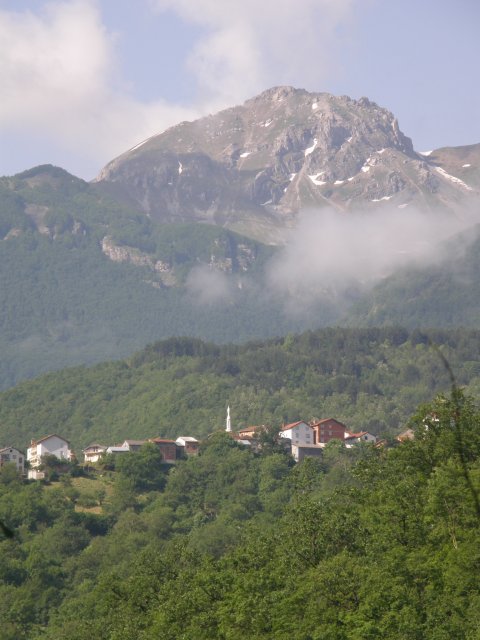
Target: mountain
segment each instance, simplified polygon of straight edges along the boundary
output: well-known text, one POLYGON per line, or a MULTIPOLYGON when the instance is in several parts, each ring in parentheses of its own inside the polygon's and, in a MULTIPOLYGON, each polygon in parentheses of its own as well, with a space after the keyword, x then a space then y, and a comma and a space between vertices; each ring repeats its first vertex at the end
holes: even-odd
POLYGON ((148 139, 109 163, 100 173, 96 181, 97 185, 134 203, 152 218, 164 222, 181 219, 219 224, 269 243, 281 242, 288 228, 295 224, 299 210, 309 207, 329 207, 341 212, 356 210, 375 210, 381 203, 402 209, 408 207, 456 212, 475 194, 480 186, 479 146, 419 154, 415 152, 412 141, 401 132, 397 121, 391 113, 365 98, 358 100, 286 87, 275 87, 242 104, 193 122, 184 122, 148 139))
MULTIPOLYGON (((406 324, 431 324, 433 297, 407 317, 386 304, 383 315, 372 313, 368 296, 348 319, 347 308, 366 292, 354 268, 346 292, 322 282, 323 270, 311 276, 312 252, 319 253, 323 229, 315 229, 315 243, 291 242, 291 233, 300 227, 300 211, 310 208, 338 213, 338 220, 358 220, 361 229, 367 212, 378 212, 373 233, 380 232, 394 210, 401 218, 410 211, 429 210, 437 217, 456 219, 475 208, 480 187, 480 145, 416 153, 411 140, 402 133, 393 114, 364 98, 358 100, 278 86, 240 105, 194 122, 184 122, 143 142, 108 164, 91 184, 48 164, 0 180, 0 388, 10 386, 22 379, 67 366, 123 357, 155 340, 175 335, 195 336, 220 343, 271 337, 340 322, 386 323, 405 318, 406 324), (305 284, 299 297, 291 285, 291 266, 304 268, 295 277, 305 284)), ((462 324, 478 327, 479 312, 475 303, 464 304, 476 295, 469 282, 462 288, 444 277, 444 286, 454 291, 455 308, 463 308, 462 324)), ((373 280, 382 277, 382 297, 398 299, 398 308, 407 310, 390 270, 373 270, 373 280)), ((436 325, 452 327, 459 318, 447 303, 437 314, 436 325)), ((332 264, 347 253, 341 233, 335 241, 332 264)), ((424 276, 412 271, 412 286, 424 276)), ((432 271, 434 280, 442 275, 432 271)))
POLYGON ((158 225, 143 214, 124 206, 100 193, 91 185, 54 166, 41 166, 13 177, 0 179, 0 272, 3 278, 0 293, 0 387, 10 386, 21 379, 74 364, 89 363, 125 356, 159 338, 177 334, 196 335, 219 342, 248 339, 257 332, 261 335, 276 335, 292 328, 279 303, 257 294, 250 284, 272 253, 270 248, 222 228, 196 224, 158 225), (198 277, 186 282, 193 268, 198 277))

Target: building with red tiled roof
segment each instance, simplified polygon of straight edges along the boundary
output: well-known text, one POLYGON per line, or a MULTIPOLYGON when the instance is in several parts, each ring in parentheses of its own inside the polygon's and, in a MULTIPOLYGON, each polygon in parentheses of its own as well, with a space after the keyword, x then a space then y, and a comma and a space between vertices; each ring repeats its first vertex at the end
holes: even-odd
POLYGON ((73 454, 69 447, 69 442, 56 434, 52 434, 36 440, 32 439, 30 447, 27 450, 27 459, 29 462, 32 469, 37 468, 41 465, 43 456, 52 455, 59 459, 69 461, 73 459, 73 454))
POLYGON ((345 435, 345 439, 344 441, 346 446, 350 447, 361 442, 370 443, 375 444, 377 440, 376 436, 366 431, 362 431, 355 433, 347 432, 345 435))
POLYGON ((414 440, 415 436, 415 435, 414 431, 410 428, 408 428, 408 429, 399 434, 395 439, 399 442, 404 442, 410 440, 414 440))
POLYGON ((291 440, 292 445, 314 445, 314 431, 310 425, 303 421, 299 421, 282 426, 279 435, 282 438, 287 438, 291 440))
POLYGON ((175 441, 171 439, 159 438, 153 438, 153 439, 148 440, 158 446, 162 454, 163 460, 165 463, 174 464, 177 459, 177 445, 175 441))
POLYGON ((344 440, 347 427, 339 421, 333 418, 326 418, 319 420, 312 420, 310 424, 314 432, 315 438, 315 444, 325 444, 334 439, 344 440))

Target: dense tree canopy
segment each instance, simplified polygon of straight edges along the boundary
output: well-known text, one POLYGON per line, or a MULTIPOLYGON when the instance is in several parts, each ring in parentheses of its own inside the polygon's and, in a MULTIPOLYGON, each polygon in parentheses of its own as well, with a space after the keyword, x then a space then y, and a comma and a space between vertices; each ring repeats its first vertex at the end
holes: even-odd
POLYGON ((406 422, 419 403, 428 401, 436 391, 449 389, 450 377, 440 356, 448 358, 457 380, 475 398, 480 399, 480 332, 462 330, 418 332, 397 328, 373 329, 335 329, 331 328, 243 345, 219 346, 193 338, 173 338, 155 343, 127 360, 107 363, 90 368, 76 368, 46 375, 0 394, 0 442, 25 449, 31 438, 57 432, 69 440, 77 451, 92 443, 115 444, 129 438, 174 437, 189 435, 201 438, 224 426, 226 406, 231 405, 234 429, 254 424, 265 424, 277 429, 283 423, 313 418, 335 417, 354 431, 366 429, 379 436, 393 437, 405 428, 406 422))
MULTIPOLYGON (((0 519, 15 531, 14 539, 0 538, 0 587, 1 637, 57 640, 186 638, 191 639, 339 639, 398 638, 473 640, 479 636, 480 516, 478 501, 480 490, 480 413, 471 399, 457 389, 419 408, 410 423, 416 434, 415 440, 382 450, 365 444, 349 451, 332 441, 321 459, 307 459, 294 466, 289 455, 268 449, 257 454, 240 446, 225 433, 217 433, 205 442, 199 456, 181 462, 164 477, 166 485, 147 489, 138 483, 132 460, 103 479, 110 495, 101 510, 80 510, 67 482, 56 485, 24 484, 3 470, 0 474, 0 519), (131 498, 119 510, 114 493, 131 498)), ((148 447, 139 454, 152 463, 152 453, 148 447)))

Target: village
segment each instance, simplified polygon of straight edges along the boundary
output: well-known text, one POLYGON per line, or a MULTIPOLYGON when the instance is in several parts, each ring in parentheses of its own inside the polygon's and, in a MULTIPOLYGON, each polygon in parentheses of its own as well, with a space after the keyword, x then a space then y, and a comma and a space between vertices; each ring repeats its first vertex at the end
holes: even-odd
MULTIPOLYGON (((362 443, 378 446, 382 446, 386 443, 367 431, 351 432, 345 424, 334 418, 313 419, 308 422, 302 420, 283 425, 276 434, 278 439, 297 463, 308 457, 320 457, 325 446, 332 440, 342 441, 347 449, 362 443)), ((66 462, 79 461, 68 440, 57 434, 51 434, 38 439, 32 439, 26 454, 15 447, 0 447, 0 468, 6 464, 14 464, 19 474, 33 480, 42 480, 46 477, 42 467, 46 457, 51 456, 66 462)), ((94 465, 107 455, 119 455, 138 451, 144 444, 151 443, 158 447, 162 455, 163 463, 173 466, 178 460, 198 455, 201 442, 193 436, 179 436, 176 440, 159 437, 150 438, 142 440, 128 439, 117 445, 105 445, 93 443, 82 450, 84 466, 94 465)), ((261 434, 270 429, 264 425, 241 428, 236 431, 232 429, 230 407, 228 407, 224 431, 239 444, 257 451, 260 447, 261 434)), ((397 441, 412 439, 414 434, 410 428, 397 436, 397 441)))

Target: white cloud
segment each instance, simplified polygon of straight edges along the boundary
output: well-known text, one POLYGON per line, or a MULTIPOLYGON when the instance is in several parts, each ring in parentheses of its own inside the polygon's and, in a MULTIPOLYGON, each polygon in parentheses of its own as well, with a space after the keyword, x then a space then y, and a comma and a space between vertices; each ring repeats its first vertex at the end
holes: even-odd
MULTIPOLYGON (((148 102, 136 99, 122 83, 122 71, 119 67, 116 35, 102 22, 101 0, 54 0, 32 4, 36 11, 16 11, 0 10, 0 81, 2 88, 0 107, 0 135, 20 136, 24 146, 56 149, 56 156, 78 157, 77 167, 64 167, 90 179, 81 167, 95 167, 95 172, 109 160, 146 138, 182 120, 191 119, 241 101, 275 84, 292 84, 320 90, 328 76, 337 72, 335 48, 340 42, 338 28, 347 29, 353 5, 360 0, 242 0, 141 0, 158 11, 172 11, 183 21, 199 26, 201 35, 185 51, 185 59, 198 90, 196 104, 186 108, 161 99, 148 102)), ((46 156, 44 162, 53 161, 46 156)))
POLYGON ((115 64, 115 37, 103 26, 97 4, 94 0, 75 0, 47 3, 41 13, 0 11, 0 81, 2 88, 2 99, 0 103, 0 128, 32 135, 32 145, 37 134, 44 140, 50 137, 55 144, 76 152, 100 165, 147 137, 180 120, 197 116, 197 111, 183 109, 160 100, 155 102, 143 103, 136 100, 114 81, 120 76, 115 64))
POLYGON ((191 270, 188 276, 186 284, 188 292, 198 304, 210 304, 219 302, 225 300, 229 293, 229 287, 228 278, 226 274, 206 265, 199 265, 191 270))
POLYGON ((209 90, 212 97, 234 102, 250 97, 257 92, 277 84, 292 84, 317 89, 338 71, 335 53, 343 40, 338 29, 345 29, 344 38, 351 26, 352 9, 358 0, 266 0, 260 2, 256 0, 194 0, 149 0, 157 9, 174 11, 185 20, 205 27, 205 34, 190 53, 189 64, 203 88, 209 90))
POLYGON ((439 248, 442 241, 471 224, 472 216, 465 214, 464 220, 459 220, 450 215, 443 215, 439 212, 426 214, 413 209, 400 211, 386 207, 380 207, 376 213, 354 212, 343 214, 327 210, 304 212, 287 245, 272 261, 269 267, 268 282, 276 290, 304 303, 316 296, 336 294, 341 297, 352 286, 363 285, 369 287, 401 267, 430 264, 445 259, 444 252, 439 248))

